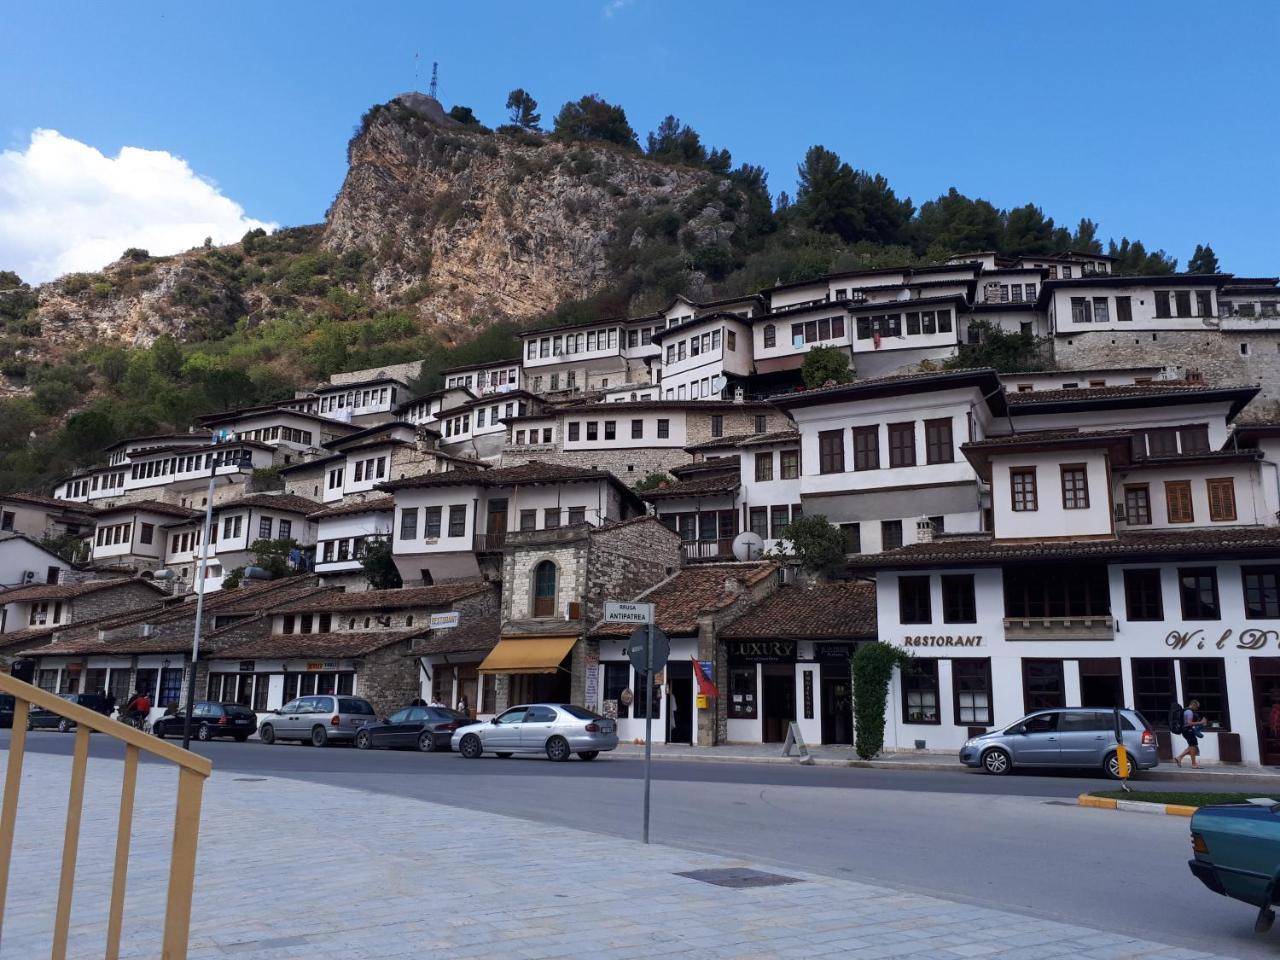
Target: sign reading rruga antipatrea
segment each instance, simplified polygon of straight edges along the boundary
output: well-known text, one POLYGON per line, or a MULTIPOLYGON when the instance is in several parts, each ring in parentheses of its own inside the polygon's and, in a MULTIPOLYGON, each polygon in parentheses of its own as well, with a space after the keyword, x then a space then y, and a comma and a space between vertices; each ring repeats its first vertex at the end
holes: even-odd
POLYGON ((903 637, 903 646, 914 647, 974 647, 981 646, 983 639, 982 635, 916 635, 903 637))

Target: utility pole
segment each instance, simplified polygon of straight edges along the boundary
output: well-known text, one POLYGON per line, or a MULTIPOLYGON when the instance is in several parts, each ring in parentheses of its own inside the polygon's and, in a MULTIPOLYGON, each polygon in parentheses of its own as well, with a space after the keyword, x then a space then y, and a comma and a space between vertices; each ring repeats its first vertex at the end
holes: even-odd
MULTIPOLYGON (((205 514, 202 532, 200 560, 197 577, 197 595, 192 650, 190 660, 186 707, 183 722, 183 749, 189 749, 193 708, 196 691, 196 674, 202 629, 202 621, 206 584, 206 576, 216 480, 221 458, 216 451, 211 456, 211 464, 205 514)), ((216 448, 222 435, 216 431, 211 438, 211 447, 216 448)))

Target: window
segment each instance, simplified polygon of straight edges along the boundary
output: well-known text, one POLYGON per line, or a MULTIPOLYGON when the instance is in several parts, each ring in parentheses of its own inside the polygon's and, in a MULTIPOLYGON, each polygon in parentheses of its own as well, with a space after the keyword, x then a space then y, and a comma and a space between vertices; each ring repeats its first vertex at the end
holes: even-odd
POLYGON ((1194 515, 1190 481, 1165 481, 1165 490, 1167 518, 1169 523, 1191 523, 1194 519, 1194 515))
POLYGON ((1132 658, 1134 707, 1151 726, 1167 727, 1169 706, 1177 700, 1174 678, 1174 660, 1170 658, 1132 658))
POLYGON ((1038 710, 1057 708, 1066 706, 1064 675, 1062 661, 1057 659, 1022 659, 1024 699, 1024 708, 1027 713, 1038 710))
POLYGON ((616 421, 604 421, 604 440, 616 440, 616 421))
POLYGON ((904 722, 919 724, 940 724, 940 717, 938 707, 939 693, 937 659, 913 658, 909 664, 901 670, 903 695, 904 722))
POLYGON ((976 601, 975 578, 971 573, 962 575, 941 575, 943 618, 944 623, 976 623, 976 601))
POLYGON ((954 456, 952 432, 952 422, 950 418, 925 420, 926 446, 926 462, 930 464, 941 463, 949 463, 954 461, 954 456))
POLYGON ((4 511, 0 518, 0 530, 7 531, 13 531, 15 520, 15 513, 11 511, 4 511))
POLYGON ((1234 479, 1228 478, 1207 479, 1206 485, 1208 496, 1210 521, 1233 521, 1237 519, 1236 503, 1234 491, 1234 479))
POLYGON ((443 508, 440 506, 429 506, 424 508, 424 538, 431 540, 439 539, 441 532, 442 512, 443 508))
POLYGON ((1208 430, 1207 424, 1195 424, 1179 428, 1177 432, 1180 451, 1183 455, 1191 453, 1210 453, 1208 430))
POLYGON ((1131 300, 1130 296, 1116 296, 1116 319, 1121 322, 1131 322, 1133 318, 1131 300))
POLYGON ((1149 494, 1149 487, 1145 484, 1139 485, 1126 485, 1124 489, 1126 517, 1126 522, 1130 525, 1148 525, 1152 522, 1151 517, 1149 494))
POLYGON ((767 509, 763 507, 751 507, 749 513, 749 529, 762 539, 768 539, 768 518, 767 509))
POLYGON ((1084 464, 1062 465, 1061 470, 1062 496, 1063 508, 1067 510, 1080 509, 1089 509, 1089 499, 1087 469, 1084 464))
POLYGON ((560 516, 561 512, 559 508, 544 508, 544 529, 557 529, 560 525, 560 516))
POLYGON ((1146 569, 1144 570, 1125 570, 1123 575, 1126 604, 1126 618, 1133 621, 1159 621, 1163 619, 1161 578, 1159 569, 1146 569))
POLYGON ((526 532, 536 530, 536 509, 524 509, 519 512, 519 531, 526 532))
POLYGON ((989 658, 964 658, 952 660, 952 678, 954 694, 954 723, 963 726, 988 726, 993 723, 991 699, 991 667, 989 658))
POLYGON ((1246 619, 1280 619, 1280 566, 1247 566, 1242 568, 1242 576, 1246 619))
POLYGON ((1216 569, 1211 567, 1201 568, 1180 568, 1178 572, 1180 587, 1182 611, 1185 620, 1220 620, 1220 610, 1216 569))
POLYGON ((572 525, 586 523, 585 519, 586 507, 570 507, 568 511, 568 523, 572 525))
POLYGON ((401 520, 400 539, 405 540, 415 540, 417 536, 418 510, 416 507, 403 509, 401 515, 401 520))
POLYGON ((878 438, 879 427, 875 425, 852 427, 855 471, 879 469, 880 465, 878 438))
POLYGON ((557 572, 555 564, 549 560, 544 560, 537 565, 534 571, 533 606, 533 617, 549 617, 554 615, 556 606, 557 578, 557 572))
POLYGON ((900 613, 900 622, 904 624, 928 624, 932 622, 930 589, 930 576, 899 576, 898 581, 898 589, 900 613))
POLYGON ((764 434, 767 430, 767 415, 759 414, 754 417, 754 432, 757 434, 764 434))
POLYGON ((643 419, 633 419, 631 422, 631 439, 643 439, 643 419))
POLYGON ((1109 310, 1109 302, 1107 297, 1094 297, 1092 302, 1093 306, 1094 322, 1101 323, 1106 323, 1110 321, 1109 310))
POLYGON ((586 424, 586 437, 587 441, 594 441, 598 440, 598 423, 593 421, 586 424))
POLYGON ((1175 292, 1174 298, 1175 302, 1176 314, 1179 318, 1192 316, 1191 305, 1191 291, 1181 290, 1175 292))
POLYGON ((725 339, 727 350, 732 351, 736 351, 736 331, 727 331, 725 339))
POLYGON ((723 424, 724 420, 723 415, 716 414, 711 416, 711 435, 714 439, 723 437, 723 424))
POLYGON ((1167 318, 1172 316, 1169 291, 1155 291, 1154 295, 1155 309, 1155 316, 1158 318, 1167 318))
POLYGON ((465 535, 466 517, 466 505, 450 505, 448 517, 448 535, 451 537, 460 537, 465 535))
POLYGON ((657 437, 660 439, 668 439, 670 436, 670 420, 668 419, 662 418, 657 420, 657 437))
POLYGON ((780 539, 784 537, 789 523, 789 513, 787 505, 775 505, 770 508, 770 535, 772 539, 780 539))
POLYGON ((1010 472, 1012 507, 1013 512, 1029 512, 1038 510, 1036 479, 1036 472, 1034 467, 1026 468, 1011 468, 1010 472))
POLYGON ((916 465, 915 434, 915 422, 888 424, 889 455, 890 467, 908 467, 916 465))
POLYGON ((881 524, 881 532, 882 550, 889 550, 901 547, 903 543, 902 520, 883 520, 881 524))
POLYGON ((1072 323, 1092 323, 1092 318, 1091 304, 1088 298, 1082 297, 1071 297, 1072 323))
POLYGON ((575 421, 568 423, 568 440, 572 442, 576 442, 579 440, 580 430, 580 423, 575 421))
POLYGON ((729 717, 735 719, 756 719, 758 715, 756 698, 757 690, 757 669, 755 664, 743 666, 731 666, 729 672, 729 717))
POLYGON ((780 478, 785 480, 792 479, 798 479, 799 475, 799 450, 784 450, 779 452, 779 469, 780 478))
POLYGON ((844 536, 845 548, 846 554, 854 554, 861 553, 860 524, 856 523, 846 523, 840 525, 840 529, 844 536))
POLYGON ((259 535, 259 539, 272 539, 273 518, 269 517, 260 517, 259 535))
POLYGON ((844 459, 843 432, 839 429, 819 432, 819 465, 820 473, 827 474, 844 472, 844 459))
POLYGON ((620 719, 629 718, 629 706, 621 701, 621 695, 623 690, 627 689, 630 683, 630 664, 626 661, 617 662, 613 661, 603 663, 604 675, 602 698, 604 702, 613 702, 616 706, 616 716, 620 719))
MULTIPOLYGON (((152 544, 154 536, 154 524, 145 523, 141 523, 140 528, 139 542, 142 544, 152 544)), ((237 517, 237 526, 239 521, 237 517)))
POLYGON ((760 482, 773 480, 773 464, 774 460, 772 452, 755 453, 754 459, 755 465, 755 480, 760 482))
POLYGON ((1101 564, 1076 563, 1064 566, 1025 563, 1004 568, 1003 576, 1006 616, 1012 619, 1032 619, 1097 617, 1110 615, 1110 591, 1106 566, 1101 564))
POLYGON ((766 324, 763 330, 763 344, 765 348, 772 348, 776 346, 776 326, 772 324, 766 324))
POLYGON ((1182 679, 1182 703, 1198 700, 1200 707, 1199 712, 1211 726, 1215 726, 1230 731, 1230 721, 1224 660, 1220 658, 1188 658, 1180 660, 1182 679))

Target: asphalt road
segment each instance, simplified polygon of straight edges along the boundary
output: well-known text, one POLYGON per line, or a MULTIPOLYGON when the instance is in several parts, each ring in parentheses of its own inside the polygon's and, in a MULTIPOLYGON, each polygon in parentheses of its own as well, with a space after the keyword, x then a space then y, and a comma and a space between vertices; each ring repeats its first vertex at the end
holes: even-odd
MULTIPOLYGON (((1080 809, 1072 803, 1079 792, 1106 787, 1106 780, 1051 774, 991 778, 975 772, 903 771, 722 762, 656 761, 654 767, 652 838, 655 842, 766 861, 779 866, 871 882, 1129 934, 1174 945, 1245 958, 1276 957, 1280 935, 1253 936, 1251 908, 1209 893, 1188 873, 1188 827, 1186 819, 1080 809)), ((475 809, 628 838, 640 837, 642 760, 617 756, 555 765, 539 757, 467 761, 456 755, 220 742, 196 746, 214 761, 215 774, 247 779, 280 778, 280 802, 303 781, 316 781, 475 809)), ((31 750, 70 755, 73 737, 37 730, 28 737, 31 750)), ((122 756, 117 744, 94 740, 94 756, 122 756)))

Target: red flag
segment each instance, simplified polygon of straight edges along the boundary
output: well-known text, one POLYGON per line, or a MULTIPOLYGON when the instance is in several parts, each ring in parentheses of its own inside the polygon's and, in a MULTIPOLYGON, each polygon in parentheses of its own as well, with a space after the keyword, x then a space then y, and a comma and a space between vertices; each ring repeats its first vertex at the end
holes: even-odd
POLYGON ((702 695, 715 698, 719 696, 718 690, 712 681, 709 663, 705 665, 692 656, 694 675, 697 681, 699 693, 702 695))
POLYGON ((874 349, 880 349, 881 345, 881 338, 880 333, 877 331, 873 333, 873 343, 874 349))

